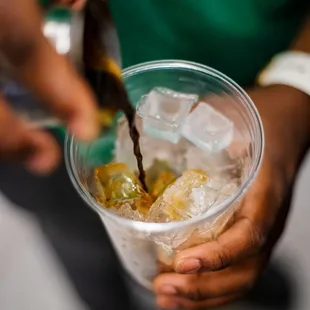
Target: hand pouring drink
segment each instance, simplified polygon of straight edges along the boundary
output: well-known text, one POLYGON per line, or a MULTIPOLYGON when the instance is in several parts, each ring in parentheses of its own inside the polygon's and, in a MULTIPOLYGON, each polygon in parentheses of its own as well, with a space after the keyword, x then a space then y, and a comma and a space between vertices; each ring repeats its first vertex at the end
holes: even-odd
MULTIPOLYGON (((87 79, 98 98, 98 116, 104 132, 108 131, 118 110, 122 110, 128 120, 130 136, 133 142, 133 152, 136 157, 139 174, 139 179, 142 186, 146 191, 145 179, 139 143, 139 134, 136 128, 134 119, 135 111, 132 107, 121 79, 120 56, 116 30, 106 1, 98 0, 92 0, 87 2, 83 11, 71 13, 62 9, 51 9, 51 13, 47 15, 43 27, 43 32, 59 53, 65 55, 87 79)), ((0 89, 17 113, 35 126, 50 128, 59 126, 59 120, 55 119, 30 93, 11 78, 9 69, 5 63, 0 63, 0 68, 5 74, 0 75, 0 89)), ((43 1, 50 8, 53 1, 43 1)))

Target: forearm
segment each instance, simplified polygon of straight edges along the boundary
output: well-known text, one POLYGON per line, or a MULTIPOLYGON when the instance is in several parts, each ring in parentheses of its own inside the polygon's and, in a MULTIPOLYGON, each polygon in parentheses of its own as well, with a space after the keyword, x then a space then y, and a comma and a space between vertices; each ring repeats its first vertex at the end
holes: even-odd
MULTIPOLYGON (((289 62, 285 70, 283 68, 275 74, 271 73, 272 79, 270 84, 270 75, 267 68, 267 75, 263 72, 258 80, 261 86, 272 85, 267 87, 262 87, 267 91, 270 98, 267 102, 261 101, 257 106, 262 116, 269 119, 268 123, 264 124, 267 127, 271 127, 277 136, 273 138, 282 141, 288 145, 287 153, 296 153, 296 158, 302 158, 310 144, 310 98, 309 93, 290 86, 284 86, 289 84, 281 83, 285 80, 279 74, 285 73, 283 77, 289 77, 289 80, 297 78, 301 81, 306 83, 305 91, 308 89, 307 82, 309 78, 308 73, 298 72, 303 70, 303 60, 302 58, 300 70, 298 65, 291 68, 289 62), (295 78, 296 69, 298 73, 295 78), (269 82, 266 83, 266 77, 269 82), (276 85, 278 81, 281 82, 276 85), (276 76, 281 78, 275 78, 276 76), (291 75, 291 70, 293 70, 291 75)), ((303 24, 298 34, 292 43, 290 49, 293 52, 300 52, 308 54, 310 60, 310 14, 309 17, 303 24)), ((270 70, 275 70, 272 61, 270 70)), ((286 59, 281 58, 283 64, 286 59)), ((305 61, 308 61, 307 56, 305 56, 305 61)), ((309 86, 310 88, 310 79, 309 86)))
POLYGON ((309 120, 310 106, 309 97, 300 91, 288 86, 280 85, 273 85, 268 87, 260 87, 249 91, 250 96, 256 105, 262 119, 265 135, 265 155, 271 160, 275 166, 281 166, 277 171, 281 171, 283 182, 292 179, 298 170, 300 164, 306 153, 310 143, 309 138, 308 124, 309 120))

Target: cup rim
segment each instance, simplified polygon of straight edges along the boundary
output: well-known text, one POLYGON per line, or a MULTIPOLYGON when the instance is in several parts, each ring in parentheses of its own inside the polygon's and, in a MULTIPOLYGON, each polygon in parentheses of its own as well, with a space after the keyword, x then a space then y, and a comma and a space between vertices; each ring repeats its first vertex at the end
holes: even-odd
POLYGON ((227 86, 245 103, 252 118, 255 124, 255 133, 258 138, 257 147, 257 151, 250 169, 248 176, 235 193, 223 202, 199 216, 183 221, 176 222, 158 223, 141 222, 128 219, 117 215, 100 206, 82 184, 79 179, 77 170, 74 165, 73 154, 73 149, 74 135, 66 134, 65 145, 65 163, 70 178, 75 188, 86 203, 88 205, 101 216, 109 218, 119 223, 120 226, 139 232, 146 232, 152 234, 166 232, 204 221, 215 216, 243 197, 255 179, 257 175, 263 159, 264 143, 264 134, 262 122, 257 109, 252 100, 244 90, 235 82, 224 74, 214 69, 204 65, 193 62, 180 60, 160 60, 141 63, 127 68, 122 73, 123 79, 125 80, 133 75, 147 71, 165 69, 182 69, 195 71, 215 77, 227 86))

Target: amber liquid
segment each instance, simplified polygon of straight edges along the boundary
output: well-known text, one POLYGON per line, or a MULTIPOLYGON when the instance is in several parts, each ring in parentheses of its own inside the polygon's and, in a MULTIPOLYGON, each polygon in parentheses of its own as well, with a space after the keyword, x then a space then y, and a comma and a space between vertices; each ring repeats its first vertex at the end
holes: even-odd
POLYGON ((145 179, 145 172, 143 166, 143 157, 140 148, 140 144, 139 142, 140 136, 135 124, 135 110, 132 106, 130 102, 125 88, 122 82, 114 75, 104 71, 86 70, 86 76, 96 94, 101 108, 109 109, 114 111, 115 113, 119 110, 123 111, 125 115, 128 122, 130 136, 133 142, 133 152, 135 156, 137 161, 137 165, 139 173, 139 179, 144 190, 148 191, 145 179))

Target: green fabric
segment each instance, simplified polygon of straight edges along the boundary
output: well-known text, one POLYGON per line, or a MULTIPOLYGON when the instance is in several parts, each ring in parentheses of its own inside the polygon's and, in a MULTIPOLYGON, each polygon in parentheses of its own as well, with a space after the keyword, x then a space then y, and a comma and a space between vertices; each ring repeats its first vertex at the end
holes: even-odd
POLYGON ((69 11, 65 9, 59 8, 55 8, 50 10, 49 10, 46 15, 46 17, 54 20, 61 21, 67 21, 69 20, 71 16, 70 11, 69 11))
POLYGON ((48 19, 52 19, 58 21, 65 21, 69 20, 71 15, 69 10, 65 8, 61 8, 53 6, 53 1, 51 0, 37 0, 37 2, 42 8, 45 12, 45 18, 48 19))
POLYGON ((150 60, 171 59, 180 59, 193 61, 208 65, 221 71, 244 86, 252 84, 258 72, 270 59, 274 54, 288 48, 299 27, 307 11, 308 0, 132 0, 128 1, 120 0, 112 0, 110 5, 118 30, 122 49, 123 65, 125 67, 150 60))
POLYGON ((53 127, 51 130, 52 133, 57 137, 58 137, 59 140, 64 141, 65 139, 66 134, 66 130, 65 128, 61 126, 56 126, 58 127, 53 127))
POLYGON ((52 8, 47 11, 45 15, 45 19, 51 19, 55 21, 63 22, 67 22, 69 21, 71 16, 70 11, 66 10, 67 9, 57 8, 52 8))
POLYGON ((52 0, 38 0, 38 3, 44 8, 46 8, 52 5, 52 0))
MULTIPOLYGON (((110 5, 118 30, 122 50, 123 66, 125 67, 147 61, 165 59, 176 59, 189 60, 208 65, 223 72, 243 86, 251 85, 260 69, 264 67, 274 54, 287 49, 297 32, 303 19, 307 12, 308 0, 132 0, 128 1, 120 0, 111 0, 110 5)), ((91 148, 90 155, 97 164, 109 161, 112 157, 114 136, 113 130, 91 148)), ((60 13, 53 12, 53 17, 58 17, 60 13)), ((59 130, 60 134, 64 136, 64 131, 59 130)))

